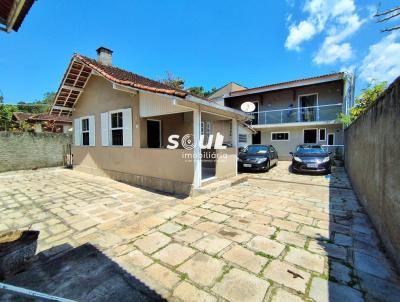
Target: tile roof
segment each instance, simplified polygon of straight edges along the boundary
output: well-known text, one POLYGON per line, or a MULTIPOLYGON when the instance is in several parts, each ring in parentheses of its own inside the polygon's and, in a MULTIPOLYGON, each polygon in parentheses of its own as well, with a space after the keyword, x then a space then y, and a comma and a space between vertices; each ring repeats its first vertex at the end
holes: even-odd
POLYGON ((104 65, 95 60, 79 54, 75 54, 75 57, 99 73, 106 78, 116 83, 147 91, 171 95, 180 97, 184 97, 189 94, 188 92, 183 90, 177 89, 162 83, 139 75, 113 66, 104 65))
POLYGON ((17 121, 25 121, 32 115, 31 113, 19 112, 15 112, 14 111, 13 116, 17 121))
POLYGON ((51 121, 67 123, 72 123, 72 122, 71 118, 67 116, 63 116, 53 115, 46 113, 41 113, 37 114, 21 112, 14 112, 13 115, 17 121, 26 121, 31 122, 38 121, 51 121))

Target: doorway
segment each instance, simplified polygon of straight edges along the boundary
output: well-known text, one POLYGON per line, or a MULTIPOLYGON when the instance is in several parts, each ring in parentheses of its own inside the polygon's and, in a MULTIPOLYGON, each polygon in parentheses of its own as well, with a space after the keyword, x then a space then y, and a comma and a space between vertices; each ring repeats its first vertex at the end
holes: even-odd
POLYGON ((309 95, 303 95, 299 96, 300 117, 301 121, 306 122, 315 121, 317 120, 316 111, 317 113, 315 106, 318 106, 318 94, 311 94, 309 95))
POLYGON ((161 146, 161 121, 159 120, 149 120, 148 118, 147 123, 147 147, 150 148, 160 148, 161 146))
POLYGON ((254 119, 252 120, 252 124, 254 125, 258 125, 259 123, 259 103, 260 102, 256 101, 254 102, 253 102, 255 106, 255 108, 253 112, 254 119))
POLYGON ((261 133, 262 132, 258 131, 256 133, 252 135, 252 144, 261 144, 261 133))
POLYGON ((334 133, 330 133, 328 134, 327 145, 333 146, 332 145, 336 144, 334 142, 335 138, 335 134, 334 133))
POLYGON ((316 144, 317 142, 317 129, 304 129, 303 134, 303 140, 304 144, 316 144))

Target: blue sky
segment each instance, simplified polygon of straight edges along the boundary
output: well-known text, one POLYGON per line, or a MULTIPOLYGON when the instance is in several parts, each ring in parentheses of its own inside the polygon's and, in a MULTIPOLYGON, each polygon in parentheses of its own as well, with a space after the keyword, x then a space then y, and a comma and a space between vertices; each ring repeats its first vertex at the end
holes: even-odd
MULTIPOLYGON (((383 25, 377 24, 371 16, 376 10, 376 1, 362 0, 341 0, 221 1, 195 0, 151 1, 107 1, 39 0, 34 5, 19 31, 8 34, 0 33, 0 88, 7 103, 40 99, 45 92, 56 91, 73 52, 95 57, 95 48, 104 46, 114 50, 113 61, 114 65, 154 79, 162 79, 168 71, 186 80, 186 87, 201 85, 208 89, 221 86, 231 81, 250 87, 355 68, 358 74, 357 91, 366 86, 367 82, 375 79, 392 80, 400 74, 400 33, 386 34, 378 32, 383 25)), ((398 4, 395 0, 382 1, 381 9, 393 7, 398 4)))

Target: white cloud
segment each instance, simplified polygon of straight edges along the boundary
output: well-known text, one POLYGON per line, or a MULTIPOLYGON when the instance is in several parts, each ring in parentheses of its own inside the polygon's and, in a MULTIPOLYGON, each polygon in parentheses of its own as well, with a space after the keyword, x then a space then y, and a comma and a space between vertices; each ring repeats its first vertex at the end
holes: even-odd
POLYGON ((295 50, 299 51, 300 49, 299 45, 303 42, 309 40, 316 34, 316 30, 313 24, 307 21, 302 21, 296 26, 292 25, 289 29, 289 35, 285 43, 285 47, 291 50, 295 50))
POLYGON ((400 49, 400 33, 394 32, 389 35, 384 37, 377 43, 370 46, 368 55, 363 60, 360 70, 360 78, 369 83, 386 81, 390 82, 400 75, 400 55, 399 57, 400 49))
POLYGON ((352 57, 352 46, 348 43, 343 43, 339 44, 327 38, 318 52, 313 59, 313 62, 317 64, 331 64, 337 61, 345 62, 352 57))
POLYGON ((350 14, 354 12, 355 10, 355 6, 353 0, 339 0, 341 1, 337 1, 333 7, 332 11, 332 15, 334 16, 338 16, 344 13, 350 14))
POLYGON ((356 7, 353 0, 307 0, 303 10, 309 15, 306 19, 298 23, 297 25, 293 24, 289 26, 289 34, 285 43, 285 47, 290 50, 301 50, 301 44, 306 41, 310 40, 317 34, 325 31, 325 37, 323 43, 313 58, 313 62, 317 64, 332 64, 339 61, 344 62, 352 57, 352 48, 350 44, 347 40, 353 34, 358 31, 364 22, 356 12, 356 7))
POLYGON ((354 65, 350 65, 346 66, 346 65, 341 67, 340 71, 343 72, 350 73, 354 73, 356 69, 356 65, 352 64, 354 65))

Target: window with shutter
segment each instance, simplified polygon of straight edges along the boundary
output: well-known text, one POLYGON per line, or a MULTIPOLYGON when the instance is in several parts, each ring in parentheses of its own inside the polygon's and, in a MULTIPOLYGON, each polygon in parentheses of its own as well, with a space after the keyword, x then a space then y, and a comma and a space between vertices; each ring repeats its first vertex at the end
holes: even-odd
POLYGON ((90 145, 90 133, 89 122, 89 118, 82 118, 81 121, 81 139, 82 145, 86 146, 90 145))
POLYGON ((123 144, 123 115, 122 111, 119 112, 111 113, 110 120, 111 118, 111 145, 116 146, 122 146, 123 144))

